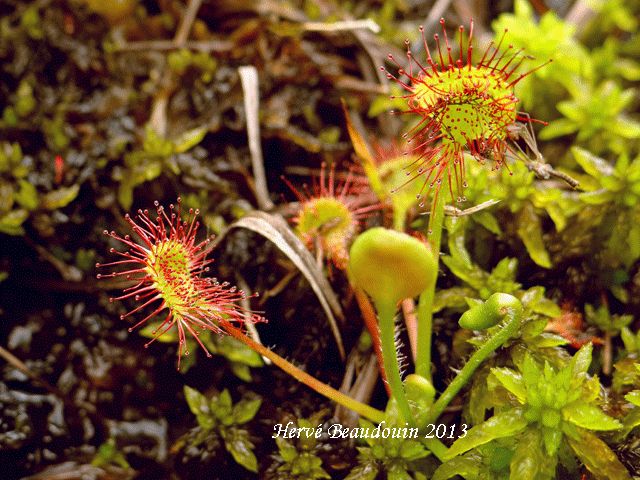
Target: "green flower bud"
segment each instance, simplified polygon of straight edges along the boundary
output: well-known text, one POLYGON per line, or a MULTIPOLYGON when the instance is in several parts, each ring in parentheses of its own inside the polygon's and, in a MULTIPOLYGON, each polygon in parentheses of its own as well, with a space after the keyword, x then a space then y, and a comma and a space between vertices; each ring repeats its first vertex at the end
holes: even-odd
POLYGON ((416 374, 409 374, 405 380, 405 389, 408 399, 416 401, 421 400, 425 400, 431 404, 435 397, 436 391, 432 384, 428 379, 416 374))
POLYGON ((395 305, 398 301, 416 296, 426 289, 433 270, 437 268, 436 259, 428 246, 415 238, 403 233, 379 227, 368 230, 357 238, 350 249, 349 270, 351 277, 355 284, 359 286, 378 304, 395 305))
POLYGON ((463 314, 459 321, 459 325, 463 328, 474 330, 483 330, 491 327, 503 320, 503 312, 501 312, 503 304, 510 305, 515 299, 513 296, 501 293, 495 293, 485 302, 470 309, 463 314))

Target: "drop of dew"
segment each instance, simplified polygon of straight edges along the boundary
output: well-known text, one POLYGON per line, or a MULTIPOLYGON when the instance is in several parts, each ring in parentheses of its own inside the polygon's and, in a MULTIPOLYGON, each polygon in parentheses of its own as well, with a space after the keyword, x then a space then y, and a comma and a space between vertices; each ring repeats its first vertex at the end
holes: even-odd
POLYGON ((461 197, 459 195, 457 198, 457 202, 460 202, 461 201, 461 197))
POLYGON ((466 181, 464 183, 463 181, 463 186, 464 188, 468 187, 468 185, 466 181))
POLYGON ((466 196, 462 196, 462 201, 466 201, 466 196))
POLYGON ((431 228, 428 232, 429 235, 432 235, 433 234, 433 230, 431 228))

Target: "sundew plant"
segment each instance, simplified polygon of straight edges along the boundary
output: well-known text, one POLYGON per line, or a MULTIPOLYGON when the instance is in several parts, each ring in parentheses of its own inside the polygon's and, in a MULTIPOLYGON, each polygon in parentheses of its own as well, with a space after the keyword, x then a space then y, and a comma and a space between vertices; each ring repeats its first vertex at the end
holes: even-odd
POLYGON ((522 49, 514 51, 512 45, 501 51, 502 40, 489 46, 478 63, 474 65, 472 59, 473 21, 470 28, 466 50, 463 44, 464 27, 460 27, 459 57, 454 60, 451 53, 452 48, 443 25, 443 41, 436 33, 437 55, 434 60, 422 30, 427 59, 419 62, 407 46, 408 68, 403 68, 398 63, 398 78, 389 72, 387 76, 399 83, 409 93, 401 97, 407 100, 409 112, 423 116, 422 120, 410 133, 403 135, 412 143, 417 159, 410 165, 409 182, 418 179, 424 183, 419 197, 423 206, 428 193, 434 189, 433 214, 443 179, 447 180, 452 200, 460 202, 464 200, 463 189, 467 186, 465 180, 465 151, 482 163, 490 159, 496 169, 505 164, 507 152, 515 153, 507 141, 510 133, 509 129, 517 121, 530 121, 529 117, 519 115, 516 108, 518 100, 514 93, 514 86, 532 71, 525 73, 516 73, 525 56, 522 49), (404 83, 401 75, 406 75, 410 82, 404 83))
POLYGON ((129 251, 122 253, 112 248, 110 252, 119 254, 123 260, 95 266, 101 267, 125 264, 135 267, 128 270, 98 275, 98 278, 123 276, 138 283, 126 289, 124 295, 110 299, 110 301, 133 297, 137 300, 144 300, 142 304, 125 315, 121 315, 121 320, 155 302, 157 306, 154 311, 129 330, 141 325, 164 310, 168 310, 166 318, 153 333, 154 337, 146 346, 173 327, 177 328, 179 335, 178 357, 189 354, 186 343, 186 331, 193 336, 209 357, 212 356, 199 338, 200 332, 207 329, 222 335, 224 326, 233 322, 241 325, 248 319, 252 322, 264 320, 259 316, 241 310, 235 302, 244 297, 243 293, 225 283, 201 276, 213 260, 207 260, 205 248, 210 238, 196 245, 195 238, 199 224, 196 220, 197 211, 190 210, 190 218, 186 221, 181 218, 180 199, 178 199, 177 213, 170 205, 170 215, 156 202, 157 216, 154 222, 147 211, 138 211, 138 224, 127 214, 125 218, 143 241, 142 245, 133 241, 129 235, 121 237, 112 232, 103 232, 130 247, 129 251))
MULTIPOLYGON (((379 224, 389 224, 382 208, 394 209, 395 203, 383 205, 375 200, 386 201, 381 163, 375 164, 346 113, 349 131, 370 181, 356 181, 351 170, 340 188, 335 186, 335 165, 331 166, 327 184, 325 163, 321 169, 319 184, 305 196, 286 180, 301 202, 293 219, 297 239, 291 243, 316 252, 316 268, 323 274, 323 254, 346 276, 350 295, 354 296, 371 336, 388 399, 386 410, 379 410, 321 382, 245 334, 248 326, 265 319, 238 304, 248 298, 235 288, 208 277, 208 238, 196 244, 197 211, 191 210, 185 222, 179 206, 168 213, 156 202, 157 217, 153 220, 147 211, 139 211, 137 221, 125 216, 141 243, 113 232, 105 234, 130 248, 124 253, 111 249, 121 260, 96 266, 124 268, 101 277, 124 277, 136 283, 110 301, 132 299, 143 302, 121 320, 154 304, 154 310, 135 327, 168 309, 166 317, 154 331, 154 339, 174 329, 178 332, 178 358, 188 354, 186 338, 188 332, 211 357, 199 335, 203 330, 234 337, 328 399, 361 414, 360 425, 386 424, 414 433, 410 441, 367 439, 348 478, 374 478, 383 470, 389 478, 424 478, 426 470, 441 480, 458 474, 465 478, 553 479, 561 467, 576 473, 578 461, 597 478, 629 479, 626 469, 603 439, 592 432, 630 430, 640 423, 638 414, 622 421, 607 415, 598 405, 603 399, 598 378, 587 373, 592 360, 592 344, 582 348, 571 360, 561 346, 567 341, 556 335, 543 333, 546 315, 552 316, 558 308, 528 308, 542 301, 544 288, 521 290, 515 280, 491 293, 486 285, 477 285, 482 298, 458 292, 468 307, 458 321, 471 346, 466 361, 439 393, 434 386, 431 351, 435 302, 444 208, 443 181, 454 203, 465 201, 467 161, 492 162, 492 171, 506 165, 507 160, 520 158, 541 177, 554 169, 535 168, 516 141, 523 137, 541 165, 545 162, 526 126, 534 120, 518 111, 514 85, 545 64, 521 74, 518 69, 526 57, 525 50, 503 45, 504 34, 486 49, 477 64, 473 59, 473 21, 466 42, 460 26, 459 54, 455 56, 442 20, 443 35, 435 35, 437 51, 433 57, 421 28, 426 60, 420 60, 407 48, 408 68, 398 67, 397 75, 386 74, 408 93, 394 99, 407 101, 405 113, 419 115, 419 123, 402 136, 410 145, 408 165, 393 162, 393 168, 403 168, 409 178, 390 192, 394 196, 411 181, 423 182, 416 199, 422 207, 432 192, 433 196, 427 235, 408 231, 404 218, 393 217, 393 228, 364 228, 362 219, 377 212, 379 224), (472 395, 487 394, 483 400, 475 399, 471 413, 465 410, 452 425, 444 424, 448 405, 471 387, 472 395), (403 355, 395 319, 401 304, 413 357, 409 363, 403 355), (600 449, 598 455, 588 456, 591 446, 600 449), (447 437, 428 433, 447 432, 447 437)), ((252 472, 259 471, 253 443, 243 425, 257 416, 261 401, 253 401, 251 413, 244 416, 232 405, 229 391, 211 399, 185 386, 191 409, 198 418, 201 430, 196 439, 198 445, 211 436, 220 437, 236 461, 252 472)), ((319 455, 321 441, 290 443, 278 438, 277 473, 329 479, 319 455)), ((449 225, 449 245, 461 263, 472 265, 465 245, 455 243, 465 235, 449 225)), ((579 182, 556 172, 556 176, 575 188, 579 182)), ((406 216, 411 208, 403 204, 401 215, 406 216)), ((270 223, 270 216, 263 214, 259 221, 270 223)), ((321 437, 322 423, 312 430, 321 437)))

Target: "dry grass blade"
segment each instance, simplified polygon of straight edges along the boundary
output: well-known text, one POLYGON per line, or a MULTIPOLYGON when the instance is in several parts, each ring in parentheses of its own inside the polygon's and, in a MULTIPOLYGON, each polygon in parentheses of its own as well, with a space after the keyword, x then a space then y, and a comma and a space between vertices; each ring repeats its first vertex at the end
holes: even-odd
POLYGON ((260 208, 264 210, 268 210, 274 206, 269 197, 263 162, 261 146, 258 110, 259 101, 258 78, 258 73, 256 68, 252 66, 244 66, 239 68, 239 72, 244 94, 244 105, 247 125, 249 149, 250 149, 254 177, 256 198, 260 208))
POLYGON ((282 217, 259 211, 252 211, 231 225, 224 234, 216 238, 216 244, 233 228, 245 228, 260 234, 275 244, 296 266, 310 283, 320 302, 329 320, 339 351, 342 360, 344 361, 346 357, 339 329, 336 320, 336 316, 342 320, 344 316, 336 296, 322 271, 311 254, 282 217))

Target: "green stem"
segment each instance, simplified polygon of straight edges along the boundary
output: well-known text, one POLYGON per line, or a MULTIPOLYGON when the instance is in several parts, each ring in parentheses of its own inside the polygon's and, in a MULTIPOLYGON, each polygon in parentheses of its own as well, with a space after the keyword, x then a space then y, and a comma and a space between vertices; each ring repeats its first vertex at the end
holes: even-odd
POLYGON ((293 377, 328 398, 342 405, 355 411, 373 422, 378 423, 382 422, 385 418, 384 412, 357 401, 333 388, 323 383, 295 366, 272 351, 243 334, 242 331, 230 325, 222 325, 228 334, 247 345, 260 354, 268 358, 279 367, 293 377))
POLYGON ((432 218, 429 223, 430 227, 428 238, 432 246, 433 250, 439 254, 440 249, 442 232, 444 220, 445 194, 444 196, 441 192, 434 200, 436 202, 432 218))
POLYGON ((444 205, 445 207, 444 195, 438 195, 435 201, 434 215, 430 222, 431 226, 431 230, 428 238, 435 256, 436 264, 436 268, 431 271, 431 277, 427 287, 420 296, 417 312, 418 326, 418 341, 415 372, 432 382, 431 367, 432 318, 433 316, 433 308, 438 270, 439 256, 444 217, 444 205))
POLYGON ((395 304, 391 302, 377 301, 373 299, 378 313, 381 345, 382 349, 382 355, 388 384, 393 396, 396 400, 402 420, 410 425, 416 424, 411 413, 400 375, 399 366, 396 350, 394 325, 395 309, 395 304))
POLYGON ((382 354, 382 350, 380 338, 380 332, 378 326, 378 320, 373 306, 369 298, 361 287, 354 285, 353 288, 359 306, 366 326, 371 336, 374 349, 379 365, 379 370, 389 397, 392 396, 387 379, 382 354))
POLYGON ((441 462, 445 463, 444 457, 448 449, 439 439, 435 438, 426 438, 423 443, 441 462))
POLYGON ((393 226, 394 230, 401 232, 405 231, 407 212, 408 208, 404 207, 405 203, 401 200, 394 200, 392 212, 393 212, 393 226))
POLYGON ((463 316, 466 323, 475 321, 486 323, 488 318, 493 325, 508 318, 506 325, 473 354, 461 371, 454 379, 445 391, 432 406, 429 416, 425 423, 434 423, 460 390, 467 382, 474 372, 487 357, 513 335, 517 332, 523 319, 523 310, 522 303, 511 295, 496 293, 489 298, 486 302, 467 311, 463 316))

